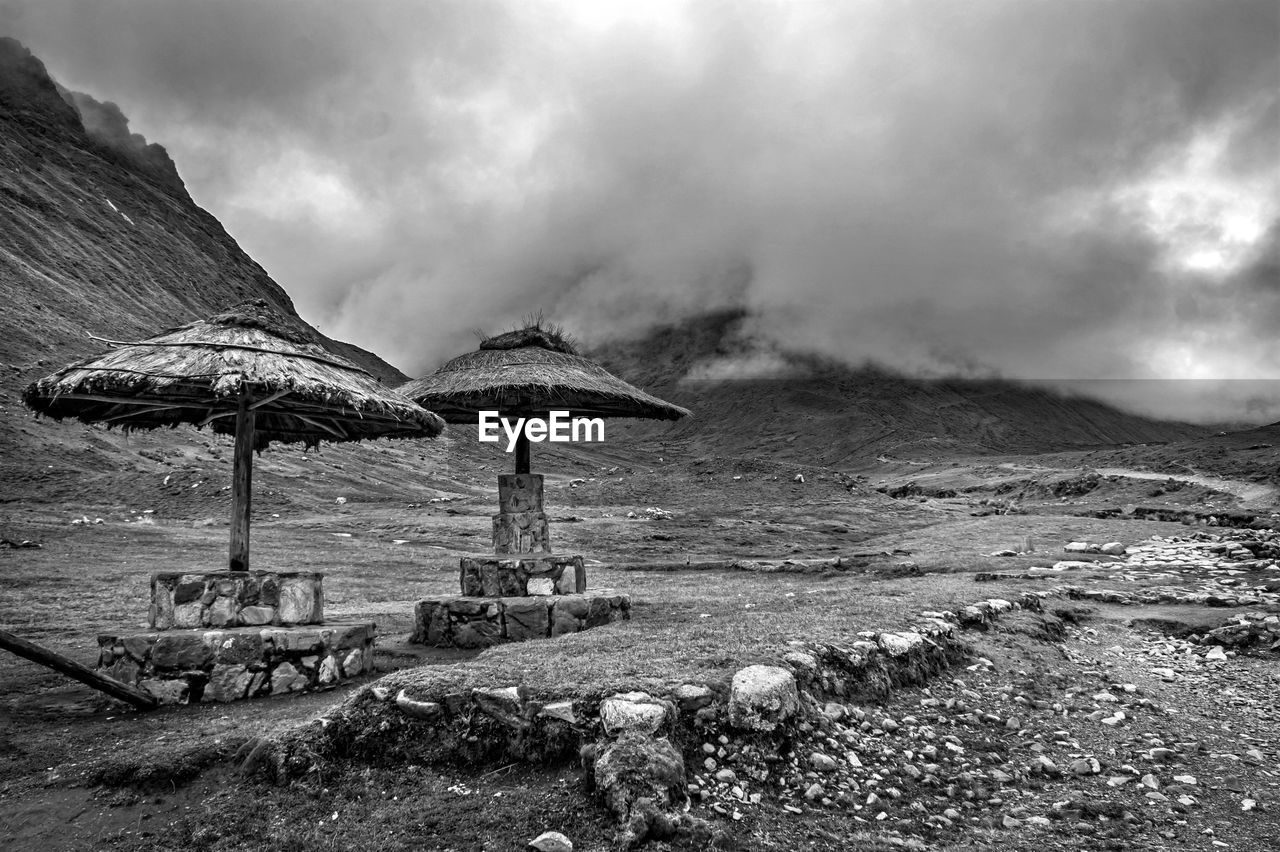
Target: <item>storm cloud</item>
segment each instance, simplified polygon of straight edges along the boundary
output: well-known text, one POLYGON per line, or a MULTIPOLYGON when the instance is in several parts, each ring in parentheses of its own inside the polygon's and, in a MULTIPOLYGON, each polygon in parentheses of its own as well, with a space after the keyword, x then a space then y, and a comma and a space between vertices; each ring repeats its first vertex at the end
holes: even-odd
POLYGON ((293 296, 303 316, 417 374, 473 343, 471 328, 498 329, 541 309, 589 343, 715 307, 747 307, 761 354, 782 346, 924 374, 996 375, 1053 382, 1085 380, 1134 408, 1193 419, 1280 419, 1258 382, 1280 379, 1280 7, 1270 0, 1045 3, 931 0, 800 2, 363 2, 0 1, 0 31, 25 41, 63 85, 119 104, 133 129, 168 148, 191 192, 293 296), (1199 380, 1197 392, 1149 391, 1155 379, 1199 380))

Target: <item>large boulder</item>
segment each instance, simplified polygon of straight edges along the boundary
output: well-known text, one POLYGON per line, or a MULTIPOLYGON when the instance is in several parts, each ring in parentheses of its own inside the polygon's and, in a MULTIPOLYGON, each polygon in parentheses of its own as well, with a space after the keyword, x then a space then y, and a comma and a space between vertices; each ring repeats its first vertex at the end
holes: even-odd
POLYGON ((765 665, 752 665, 738 671, 733 677, 728 705, 728 718, 731 725, 750 730, 767 732, 775 729, 794 715, 800 707, 795 676, 788 669, 765 665))
POLYGON ((622 846, 627 847, 637 845, 649 837, 660 838, 669 836, 677 830, 677 824, 669 814, 672 802, 685 788, 685 769, 682 756, 669 740, 629 732, 599 749, 593 768, 595 784, 607 807, 622 825, 622 846))

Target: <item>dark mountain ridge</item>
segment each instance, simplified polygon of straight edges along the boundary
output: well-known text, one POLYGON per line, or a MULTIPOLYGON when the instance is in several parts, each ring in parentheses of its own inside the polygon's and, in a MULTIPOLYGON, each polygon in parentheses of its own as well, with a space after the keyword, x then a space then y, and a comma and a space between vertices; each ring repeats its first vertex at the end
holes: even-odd
POLYGON ((658 436, 696 453, 766 454, 830 466, 864 467, 881 455, 937 456, 974 453, 1034 453, 1109 446, 1192 440, 1210 433, 1202 426, 1156 420, 1128 413, 1100 402, 1022 383, 997 379, 924 379, 904 376, 874 365, 851 367, 810 354, 768 347, 761 350, 744 329, 750 318, 747 312, 735 309, 698 316, 654 331, 642 339, 599 347, 596 354, 610 369, 676 403, 693 409, 695 417, 670 428, 631 426, 640 434, 658 436), (749 376, 752 366, 765 364, 765 376, 749 376), (743 372, 737 378, 697 378, 743 372))

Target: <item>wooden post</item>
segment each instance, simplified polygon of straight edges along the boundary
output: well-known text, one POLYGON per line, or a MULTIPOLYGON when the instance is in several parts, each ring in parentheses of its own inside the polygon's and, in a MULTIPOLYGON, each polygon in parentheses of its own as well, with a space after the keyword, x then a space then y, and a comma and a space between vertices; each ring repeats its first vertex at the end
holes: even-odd
POLYGON ((526 474, 530 473, 530 442, 522 429, 519 435, 515 450, 515 474, 526 474))
POLYGON ((23 639, 6 631, 0 630, 0 647, 34 662, 46 666, 141 709, 153 709, 158 706, 158 701, 148 693, 110 677, 94 671, 76 661, 23 639))
POLYGON ((232 490, 232 506, 229 569, 233 571, 249 571, 249 561, 252 461, 255 439, 255 412, 251 409, 252 393, 248 387, 242 387, 236 419, 232 490))

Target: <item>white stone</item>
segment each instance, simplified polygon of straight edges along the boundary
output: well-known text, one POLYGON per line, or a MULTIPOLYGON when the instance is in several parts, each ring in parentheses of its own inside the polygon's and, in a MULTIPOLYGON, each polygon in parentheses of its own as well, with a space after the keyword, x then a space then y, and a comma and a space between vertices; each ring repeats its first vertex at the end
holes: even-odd
POLYGON ((238 619, 241 624, 255 626, 271 624, 275 616, 275 608, 268 606, 247 606, 240 610, 238 619))
POLYGON ((320 664, 319 673, 319 683, 328 685, 335 682, 340 678, 338 662, 334 656, 326 656, 320 664))
POLYGON ((801 651, 793 651, 783 655, 783 662, 792 667, 792 669, 803 674, 807 678, 812 677, 816 672, 818 663, 816 658, 811 654, 801 651))
POLYGON ((319 620, 318 602, 313 579, 309 577, 291 577, 281 581, 279 593, 279 602, 278 613, 282 624, 307 624, 319 620))
POLYGON ((202 696, 202 701, 212 701, 227 702, 241 699, 246 697, 253 675, 245 665, 225 665, 219 664, 214 666, 202 696))
POLYGON ((408 696, 404 689, 401 689, 395 699, 395 704, 400 711, 409 717, 425 720, 433 719, 441 713, 441 705, 435 702, 417 700, 408 696))
POLYGON ((569 838, 560 832, 552 831, 547 831, 530 841, 528 847, 539 852, 573 852, 573 845, 569 838))
POLYGON ((635 733, 651 735, 657 732, 668 719, 669 711, 666 705, 644 692, 631 692, 615 695, 602 701, 600 706, 601 718, 605 733, 611 736, 623 733, 635 733))
POLYGON ((558 719, 576 725, 577 719, 572 700, 562 700, 545 704, 538 714, 539 716, 558 719))
POLYGON ((902 632, 900 633, 881 633, 878 637, 878 643, 881 649, 890 656, 902 656, 923 643, 923 638, 920 634, 912 632, 902 632))
POLYGON ((290 663, 285 662, 275 667, 272 673, 272 681, 271 690, 272 694, 279 694, 304 690, 309 684, 308 678, 290 663))
POLYGON ((342 669, 347 677, 353 677, 364 672, 365 656, 362 648, 354 648, 347 654, 342 663, 342 669))
POLYGON ((173 610, 173 627, 180 629, 190 629, 202 626, 202 619, 203 607, 198 600, 196 601, 175 606, 173 610))
POLYGON ((761 731, 771 731, 795 714, 799 706, 799 698, 794 676, 787 670, 776 666, 752 665, 740 670, 733 675, 728 706, 728 717, 731 724, 737 727, 761 731))
POLYGON ((528 579, 526 586, 527 595, 545 596, 554 595, 556 592, 554 581, 549 577, 533 577, 528 579))
POLYGON ((232 626, 236 623, 237 609, 237 603, 234 597, 219 595, 207 611, 209 625, 216 627, 232 626))
POLYGON ((186 703, 190 687, 185 679, 144 679, 138 683, 138 687, 155 698, 162 704, 175 704, 186 703))
POLYGON ((681 706, 686 708, 699 709, 711 703, 714 699, 714 693, 706 685, 686 683, 676 688, 674 696, 681 706))
POLYGON ((153 596, 152 615, 151 620, 152 626, 158 629, 168 629, 173 626, 174 614, 173 596, 171 590, 163 584, 156 584, 153 596))

